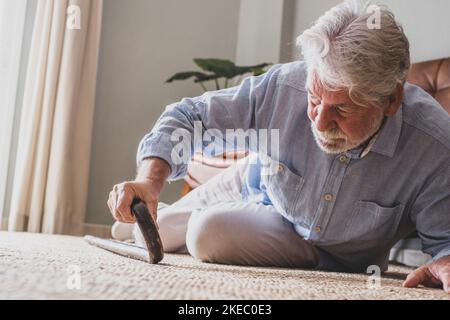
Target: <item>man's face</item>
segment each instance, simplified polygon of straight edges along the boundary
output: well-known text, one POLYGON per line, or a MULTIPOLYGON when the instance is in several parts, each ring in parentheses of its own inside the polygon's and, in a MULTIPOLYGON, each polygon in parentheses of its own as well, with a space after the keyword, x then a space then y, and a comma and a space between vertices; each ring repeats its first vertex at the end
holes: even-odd
POLYGON ((326 91, 313 76, 309 89, 308 100, 308 116, 311 121, 311 128, 317 144, 324 152, 332 154, 341 153, 356 148, 366 141, 377 132, 381 125, 384 117, 383 110, 375 106, 359 106, 353 103, 348 94, 347 90, 335 91, 326 91))

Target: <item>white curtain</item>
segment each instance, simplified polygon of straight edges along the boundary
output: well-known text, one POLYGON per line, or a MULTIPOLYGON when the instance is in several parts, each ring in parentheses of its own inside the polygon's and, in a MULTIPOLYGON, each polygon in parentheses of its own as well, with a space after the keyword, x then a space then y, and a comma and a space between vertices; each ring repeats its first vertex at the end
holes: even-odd
POLYGON ((29 58, 19 132, 18 149, 10 211, 8 219, 8 230, 50 233, 81 234, 83 229, 87 194, 92 129, 102 10, 102 0, 38 0, 37 9, 29 58))
POLYGON ((17 0, 13 1, 7 0, 0 0, 0 231, 4 228, 3 218, 4 212, 7 187, 7 180, 9 169, 9 164, 11 145, 13 138, 13 125, 17 102, 19 78, 21 63, 21 53, 23 45, 23 41, 27 9, 27 0, 17 0))

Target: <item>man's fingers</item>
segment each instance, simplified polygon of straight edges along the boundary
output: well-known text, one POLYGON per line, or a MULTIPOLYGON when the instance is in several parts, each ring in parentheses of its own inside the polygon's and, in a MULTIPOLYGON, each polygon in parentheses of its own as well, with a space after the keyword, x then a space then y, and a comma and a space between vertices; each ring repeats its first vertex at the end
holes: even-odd
POLYGON ((135 217, 132 215, 130 207, 134 198, 134 192, 129 188, 125 186, 121 187, 123 188, 119 188, 119 192, 116 207, 116 209, 120 215, 124 218, 125 222, 132 223, 136 222, 135 221, 135 217))
POLYGON ((407 279, 404 281, 403 286, 406 287, 413 288, 418 286, 419 285, 423 285, 427 287, 438 287, 442 286, 442 282, 434 276, 433 275, 430 271, 428 267, 429 266, 423 266, 419 268, 418 268, 408 275, 407 279))
POLYGON ((426 279, 427 278, 427 274, 425 271, 426 267, 422 266, 409 274, 403 284, 404 287, 413 288, 417 287, 418 285, 423 283, 426 279))
POLYGON ((124 210, 120 210, 119 205, 120 207, 119 199, 120 201, 119 193, 121 190, 120 186, 116 185, 115 185, 113 189, 114 190, 110 192, 108 201, 107 203, 110 210, 116 220, 121 222, 128 223, 133 223, 134 221, 128 216, 127 216, 121 212, 124 210))
POLYGON ((446 293, 450 293, 450 264, 446 264, 437 263, 430 265, 430 272, 434 277, 437 280, 439 280, 439 282, 443 288, 443 289, 446 293))
POLYGON ((107 204, 109 209, 112 215, 114 213, 114 209, 113 209, 114 207, 112 201, 112 192, 110 192, 108 196, 107 204))
POLYGON ((448 272, 444 272, 444 273, 441 277, 442 285, 443 283, 443 288, 445 292, 450 294, 450 274, 448 272))
POLYGON ((110 209, 113 215, 116 220, 122 222, 127 222, 117 209, 117 205, 118 195, 116 191, 112 191, 110 195, 110 200, 111 206, 110 204, 110 209))
POLYGON ((115 211, 115 196, 114 191, 111 191, 109 194, 108 200, 107 203, 109 209, 111 213, 116 220, 121 221, 120 217, 118 217, 115 211))
POLYGON ((450 280, 447 280, 447 281, 443 283, 443 288, 446 293, 450 294, 450 280))

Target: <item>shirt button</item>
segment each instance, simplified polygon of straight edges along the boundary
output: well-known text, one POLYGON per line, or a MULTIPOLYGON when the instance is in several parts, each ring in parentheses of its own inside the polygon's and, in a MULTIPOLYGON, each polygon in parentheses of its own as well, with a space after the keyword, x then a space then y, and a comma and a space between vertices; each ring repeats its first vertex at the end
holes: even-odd
POLYGON ((316 233, 320 233, 321 231, 321 227, 318 226, 314 228, 314 230, 316 233))
POLYGON ((325 194, 324 199, 327 201, 332 201, 333 199, 333 195, 331 194, 325 194))
POLYGON ((346 162, 348 159, 348 157, 344 155, 342 155, 339 157, 339 161, 342 162, 346 162))
POLYGON ((282 165, 277 165, 277 170, 278 172, 282 172, 284 169, 282 165))

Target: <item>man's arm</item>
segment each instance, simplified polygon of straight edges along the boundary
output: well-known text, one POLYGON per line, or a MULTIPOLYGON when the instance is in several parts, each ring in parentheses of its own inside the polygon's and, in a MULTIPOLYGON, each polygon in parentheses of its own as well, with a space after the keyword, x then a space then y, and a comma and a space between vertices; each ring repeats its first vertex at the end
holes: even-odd
POLYGON ((275 65, 264 74, 256 77, 252 76, 247 78, 238 86, 222 90, 207 92, 198 97, 190 98, 185 98, 168 106, 151 131, 140 142, 137 154, 137 165, 145 158, 155 156, 165 160, 171 166, 171 173, 168 180, 176 180, 184 177, 187 170, 187 163, 195 152, 200 150, 208 144, 202 141, 194 142, 194 126, 197 122, 202 130, 214 129, 220 131, 224 138, 226 129, 241 129, 246 130, 267 125, 267 116, 271 113, 261 109, 263 105, 267 106, 276 87, 277 78, 281 65, 275 65), (191 139, 182 139, 188 145, 183 150, 183 161, 174 161, 176 156, 173 149, 179 144, 176 135, 184 132, 191 139))
POLYGON ((438 170, 435 176, 416 199, 412 212, 411 218, 415 225, 423 245, 423 251, 433 256, 433 259, 427 264, 410 273, 404 283, 405 287, 416 287, 420 284, 433 287, 442 286, 447 293, 450 293, 450 166, 447 162, 442 168, 438 170))
POLYGON ((173 132, 183 130, 190 135, 188 153, 183 157, 190 160, 195 150, 204 146, 194 146, 194 124, 197 120, 203 129, 212 128, 225 131, 227 129, 240 128, 244 130, 248 129, 258 123, 263 122, 263 116, 255 114, 255 110, 271 92, 268 88, 275 89, 277 72, 281 65, 276 65, 263 75, 248 77, 237 87, 205 93, 201 96, 193 98, 186 98, 167 107, 165 111, 160 117, 151 132, 144 136, 139 145, 137 156, 138 173, 135 181, 128 181, 115 185, 109 196, 108 203, 109 208, 116 220, 129 223, 135 222, 135 217, 131 214, 130 207, 135 196, 144 201, 156 222, 158 199, 166 180, 176 180, 181 178, 186 174, 188 161, 180 163, 176 163, 173 158, 174 147, 179 143, 173 139, 173 132))

